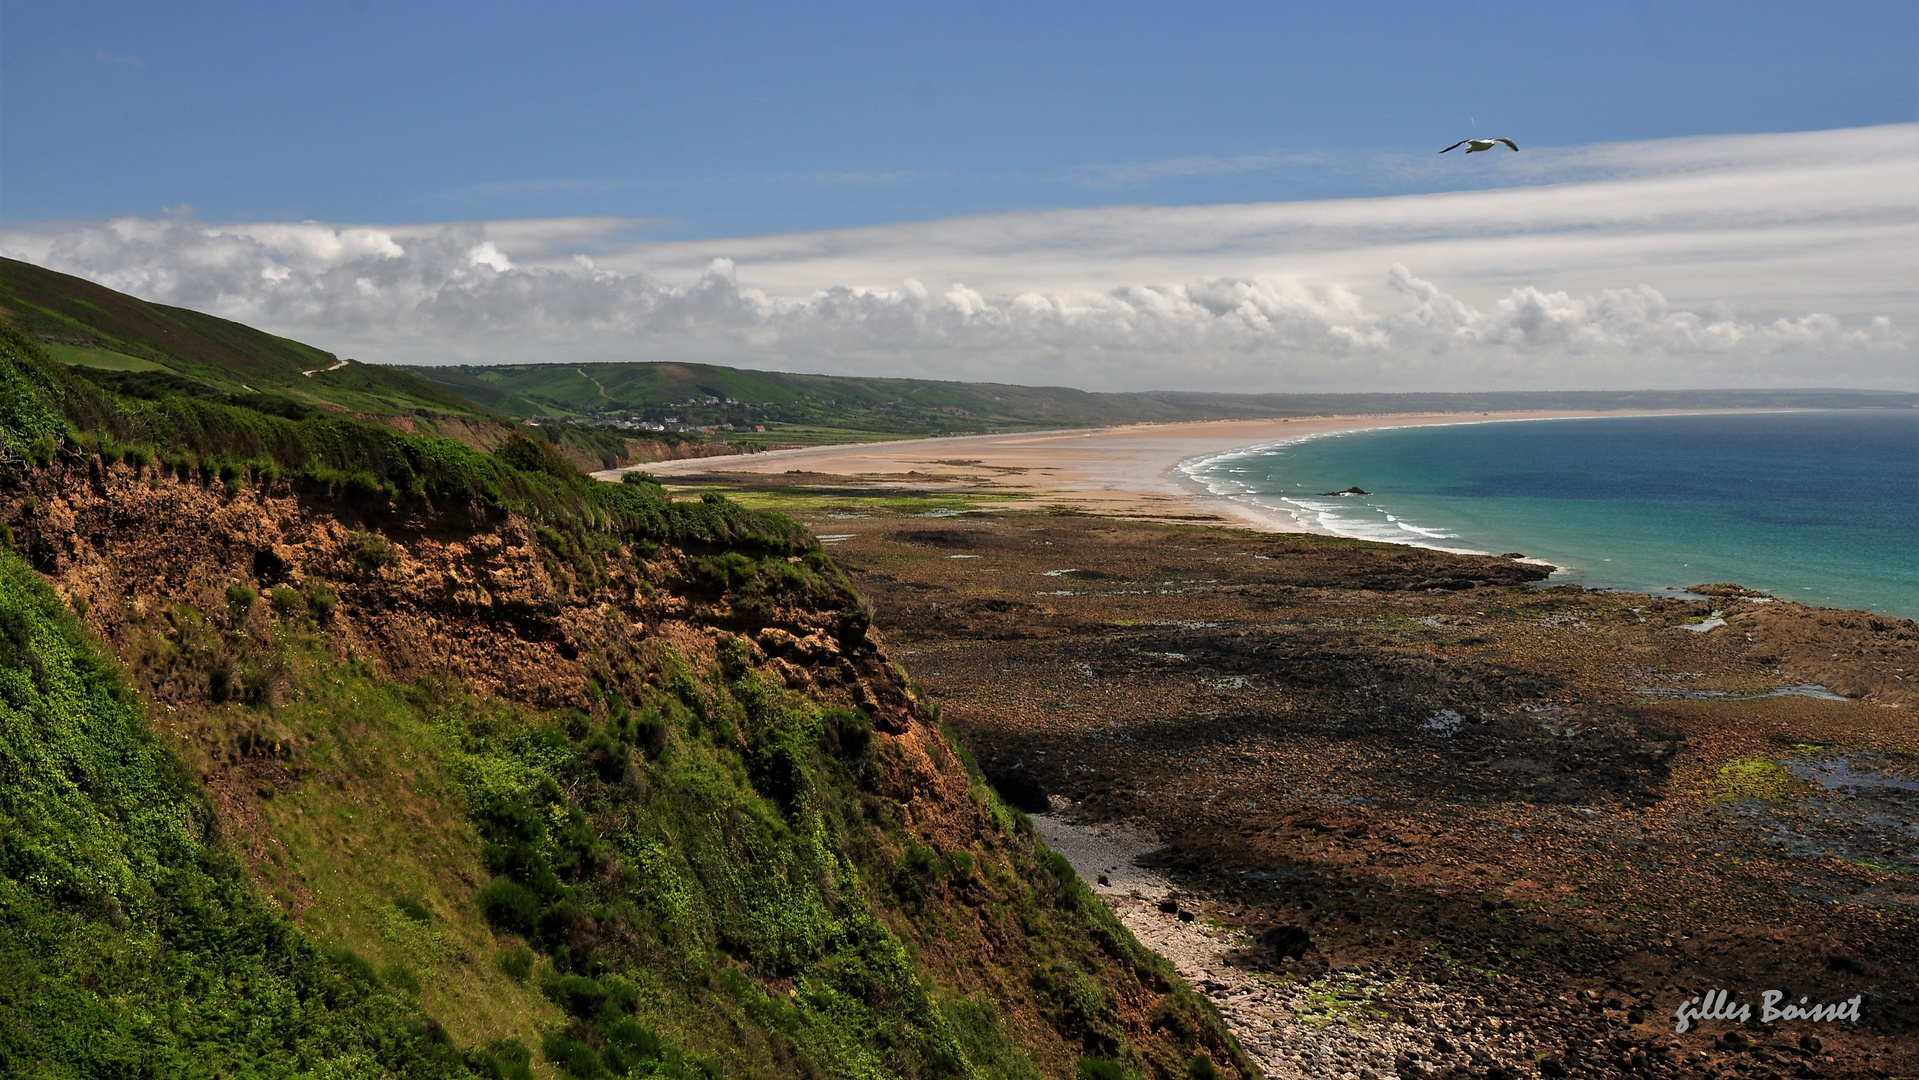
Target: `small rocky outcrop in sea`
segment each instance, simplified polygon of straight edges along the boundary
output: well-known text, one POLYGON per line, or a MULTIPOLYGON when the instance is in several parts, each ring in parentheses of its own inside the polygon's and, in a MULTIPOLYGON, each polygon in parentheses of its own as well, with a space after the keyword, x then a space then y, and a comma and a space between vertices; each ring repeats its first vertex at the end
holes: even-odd
POLYGON ((1369 495, 1369 492, 1355 485, 1343 490, 1320 493, 1323 496, 1338 496, 1369 495))

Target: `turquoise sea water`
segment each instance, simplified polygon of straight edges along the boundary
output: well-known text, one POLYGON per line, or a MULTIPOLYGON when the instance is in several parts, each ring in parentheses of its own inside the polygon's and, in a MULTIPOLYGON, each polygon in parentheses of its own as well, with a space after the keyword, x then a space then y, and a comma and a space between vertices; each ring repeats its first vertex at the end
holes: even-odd
POLYGON ((1213 492, 1290 517, 1313 531, 1455 550, 1523 553, 1563 568, 1552 580, 1653 592, 1711 582, 1735 582, 1790 600, 1919 618, 1919 411, 1842 411, 1466 423, 1327 435, 1243 450, 1186 464, 1186 473, 1213 492), (1353 486, 1368 490, 1365 496, 1323 496, 1353 486))

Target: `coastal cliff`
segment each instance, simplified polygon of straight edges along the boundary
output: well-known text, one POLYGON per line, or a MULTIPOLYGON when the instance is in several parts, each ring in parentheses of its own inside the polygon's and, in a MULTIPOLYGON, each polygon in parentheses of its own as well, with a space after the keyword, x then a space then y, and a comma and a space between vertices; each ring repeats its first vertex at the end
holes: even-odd
POLYGON ((343 1075, 1252 1076, 1212 1009, 1136 941, 992 791, 888 655, 857 594, 811 536, 793 522, 713 499, 677 503, 652 484, 596 485, 533 439, 503 444, 496 455, 335 419, 296 422, 175 403, 127 403, 66 378, 21 337, 4 335, 5 620, 15 628, 8 713, 4 953, 0 1058, 64 1075, 191 1064, 249 1076, 332 1068, 343 1075), (111 749, 53 697, 75 685, 138 756, 111 749), (163 845, 133 824, 156 812, 187 830, 163 845), (136 867, 117 880, 82 881, 88 865, 136 867), (97 852, 79 863, 47 854, 78 844, 97 852), (92 780, 59 762, 100 759, 92 780), (147 801, 122 797, 138 784, 165 792, 147 801))

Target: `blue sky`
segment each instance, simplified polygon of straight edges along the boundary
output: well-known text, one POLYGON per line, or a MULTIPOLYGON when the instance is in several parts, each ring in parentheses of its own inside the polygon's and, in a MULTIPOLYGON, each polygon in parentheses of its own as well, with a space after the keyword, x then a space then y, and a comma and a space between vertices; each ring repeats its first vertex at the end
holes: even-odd
POLYGON ((660 235, 717 236, 835 227, 1040 207, 1233 202, 1404 193, 1501 182, 1494 167, 1409 178, 1344 167, 1339 156, 1357 152, 1429 153, 1469 133, 1509 135, 1523 146, 1568 146, 1696 135, 1829 129, 1912 121, 1919 110, 1919 6, 1909 3, 891 4, 356 4, 8 3, 3 10, 0 199, 6 221, 148 215, 185 203, 210 219, 410 222, 590 214, 662 219, 660 235))
POLYGON ((1308 390, 1845 386, 1919 389, 1919 3, 1140 3, 848 4, 0 3, 0 251, 156 300, 223 315, 366 360, 416 363, 683 359, 782 369, 1055 383, 1094 389, 1308 390), (1513 137, 1523 151, 1435 154, 1470 134, 1513 137))

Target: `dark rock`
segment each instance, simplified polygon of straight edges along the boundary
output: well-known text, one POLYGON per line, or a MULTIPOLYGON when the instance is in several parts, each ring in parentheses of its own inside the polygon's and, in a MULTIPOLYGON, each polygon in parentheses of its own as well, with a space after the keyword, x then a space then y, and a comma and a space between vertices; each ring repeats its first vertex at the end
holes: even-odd
POLYGON ((1323 496, 1332 496, 1369 495, 1369 492, 1357 486, 1353 486, 1343 490, 1319 493, 1323 496))
POLYGON ((1051 809, 1048 793, 1035 779, 1022 770, 1010 770, 996 775, 989 775, 989 780, 995 790, 1007 803, 1028 814, 1045 813, 1051 809))
POLYGON ((1258 945, 1278 957, 1298 959, 1313 947, 1310 935, 1300 927, 1288 925, 1278 925, 1259 934, 1258 945))

